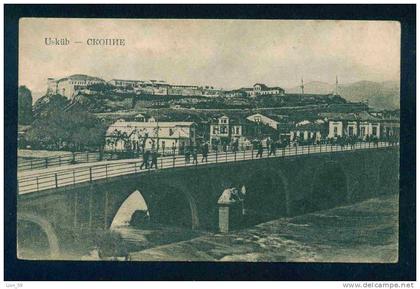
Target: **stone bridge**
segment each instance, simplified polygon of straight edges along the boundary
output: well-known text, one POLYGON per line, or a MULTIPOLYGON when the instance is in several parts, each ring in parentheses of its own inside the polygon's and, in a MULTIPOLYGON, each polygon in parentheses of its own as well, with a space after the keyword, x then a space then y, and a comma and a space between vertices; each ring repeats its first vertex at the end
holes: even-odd
POLYGON ((137 191, 141 193, 149 209, 151 220, 159 223, 196 229, 215 231, 218 226, 218 211, 217 200, 225 188, 246 186, 246 207, 259 222, 282 216, 290 216, 356 202, 383 194, 399 191, 399 147, 386 147, 369 150, 354 150, 340 152, 248 160, 232 163, 219 163, 202 166, 182 167, 165 170, 144 171, 139 173, 82 183, 25 194, 18 195, 18 223, 25 222, 41 228, 54 251, 61 238, 60 233, 84 230, 105 230, 109 229, 117 213, 129 197, 137 191))

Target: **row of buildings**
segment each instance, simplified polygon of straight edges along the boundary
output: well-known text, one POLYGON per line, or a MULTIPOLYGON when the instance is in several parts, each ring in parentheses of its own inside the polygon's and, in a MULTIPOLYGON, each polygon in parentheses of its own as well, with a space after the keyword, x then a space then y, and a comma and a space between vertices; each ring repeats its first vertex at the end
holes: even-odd
POLYGON ((225 90, 209 86, 182 85, 174 84, 169 84, 163 81, 157 80, 150 80, 146 81, 140 80, 133 80, 113 79, 108 82, 100 78, 81 74, 76 74, 60 79, 48 78, 47 85, 47 94, 60 94, 69 98, 74 97, 78 92, 87 90, 91 85, 100 84, 111 84, 118 92, 125 92, 130 91, 137 94, 158 95, 194 96, 215 97, 255 97, 260 95, 264 96, 269 95, 285 95, 285 90, 279 87, 270 87, 264 84, 257 83, 250 88, 243 88, 235 90, 225 90))
POLYGON ((206 123, 186 122, 161 122, 152 117, 148 118, 140 113, 133 121, 118 120, 107 129, 106 150, 113 151, 141 150, 143 146, 147 149, 157 149, 165 151, 176 150, 181 150, 187 146, 195 146, 207 141, 212 147, 221 146, 230 146, 236 143, 239 148, 250 148, 253 142, 269 138, 284 143, 318 143, 325 140, 335 140, 341 138, 351 137, 355 139, 364 140, 375 138, 379 139, 391 137, 399 138, 399 119, 395 117, 379 118, 365 111, 357 113, 320 113, 317 119, 313 120, 290 121, 286 115, 269 116, 258 113, 250 115, 244 118, 231 117, 227 115, 221 115, 206 123))

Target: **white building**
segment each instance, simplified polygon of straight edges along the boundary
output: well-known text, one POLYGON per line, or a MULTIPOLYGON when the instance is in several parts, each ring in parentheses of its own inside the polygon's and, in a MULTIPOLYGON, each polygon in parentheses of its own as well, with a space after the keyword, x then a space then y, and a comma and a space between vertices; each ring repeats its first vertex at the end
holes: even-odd
POLYGON ((375 137, 380 138, 381 134, 380 119, 365 112, 353 113, 328 113, 322 114, 328 122, 329 131, 328 134, 328 138, 347 137, 357 137, 364 140, 368 137, 375 137))
POLYGON ((138 80, 129 80, 117 79, 113 79, 108 82, 108 83, 116 87, 136 87, 144 83, 144 81, 138 80))
POLYGON ((226 115, 220 117, 214 122, 210 126, 210 145, 217 144, 228 144, 236 140, 240 140, 243 134, 243 128, 241 124, 237 120, 231 119, 226 115))
POLYGON ((101 83, 105 84, 106 82, 102 79, 99 78, 81 74, 76 74, 68 77, 62 78, 57 80, 52 78, 48 78, 48 83, 47 94, 59 94, 64 96, 68 98, 72 98, 78 91, 82 90, 91 85, 101 83))
POLYGON ((214 87, 212 86, 205 86, 201 88, 202 90, 202 95, 206 97, 218 97, 222 94, 222 90, 214 87))
POLYGON ((248 120, 257 123, 261 123, 265 125, 267 125, 277 130, 278 128, 279 122, 269 117, 263 115, 259 113, 258 113, 251 115, 246 118, 248 120))
POLYGON ((200 96, 203 94, 202 90, 199 86, 189 85, 170 85, 168 89, 168 94, 171 95, 190 96, 200 96))
POLYGON ((112 151, 142 150, 143 146, 145 150, 156 149, 160 151, 170 151, 174 148, 178 150, 190 145, 195 145, 196 141, 195 130, 195 122, 159 122, 154 119, 150 119, 147 121, 129 121, 119 120, 117 121, 109 127, 106 133, 106 143, 105 150, 112 151))
POLYGON ((300 122, 302 123, 296 125, 290 132, 290 141, 311 141, 314 143, 321 141, 323 135, 325 130, 324 125, 323 123, 311 122, 300 122))
POLYGON ((252 96, 267 95, 283 95, 285 94, 285 90, 279 87, 268 87, 267 85, 260 83, 255 83, 253 87, 253 92, 252 96))

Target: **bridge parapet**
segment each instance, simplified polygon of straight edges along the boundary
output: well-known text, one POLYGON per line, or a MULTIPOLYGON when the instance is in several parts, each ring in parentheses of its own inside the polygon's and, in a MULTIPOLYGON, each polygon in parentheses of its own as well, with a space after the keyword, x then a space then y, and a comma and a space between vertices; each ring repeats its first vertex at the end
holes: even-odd
MULTIPOLYGON (((89 182, 117 177, 155 170, 150 168, 146 169, 142 169, 142 161, 137 158, 132 160, 110 161, 100 162, 93 164, 88 163, 86 164, 52 168, 41 170, 22 172, 18 174, 18 190, 19 194, 24 194, 36 192, 89 182)), ((183 158, 175 156, 159 158, 158 163, 159 170, 163 170, 187 167, 194 167, 225 163, 233 163, 261 159, 256 157, 254 150, 247 151, 216 153, 209 154, 206 162, 190 162, 183 158)), ((335 145, 314 145, 284 148, 278 151, 276 155, 265 154, 262 158, 288 158, 303 155, 329 154, 346 151, 370 150, 394 146, 394 144, 384 142, 380 142, 376 144, 370 143, 357 143, 354 145, 339 146, 335 145)))
POLYGON ((58 235, 58 241, 73 235, 72 232, 106 230, 110 228, 117 213, 129 197, 135 192, 139 192, 147 205, 151 221, 174 226, 179 226, 214 231, 219 229, 219 210, 218 201, 221 193, 227 188, 243 188, 246 192, 243 205, 246 213, 242 218, 249 226, 283 216, 291 216, 351 203, 392 191, 398 191, 399 147, 383 146, 374 149, 339 149, 329 153, 313 153, 312 148, 307 150, 301 149, 306 153, 257 159, 240 160, 228 162, 209 163, 205 165, 189 165, 166 169, 153 170, 94 179, 69 185, 61 186, 18 195, 18 214, 36 216, 26 221, 43 219, 43 228, 53 228, 58 235), (65 237, 60 236, 65 231, 65 237))

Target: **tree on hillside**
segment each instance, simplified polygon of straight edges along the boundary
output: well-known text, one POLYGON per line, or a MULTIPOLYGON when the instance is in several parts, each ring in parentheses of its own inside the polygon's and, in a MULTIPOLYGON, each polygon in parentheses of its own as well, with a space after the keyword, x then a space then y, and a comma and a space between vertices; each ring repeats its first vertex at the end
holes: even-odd
POLYGON ((18 91, 18 123, 20 124, 27 125, 31 123, 33 118, 32 111, 32 95, 30 90, 25 86, 19 86, 18 91))
POLYGON ((87 112, 81 111, 70 112, 62 111, 54 111, 47 115, 39 118, 33 124, 30 130, 27 132, 26 139, 33 147, 59 150, 64 149, 72 151, 97 150, 102 151, 105 143, 106 126, 92 114, 87 112))
POLYGON ((33 107, 34 117, 37 118, 46 117, 51 114, 61 111, 67 106, 70 104, 70 100, 68 100, 65 96, 59 95, 45 95, 36 101, 33 107))

